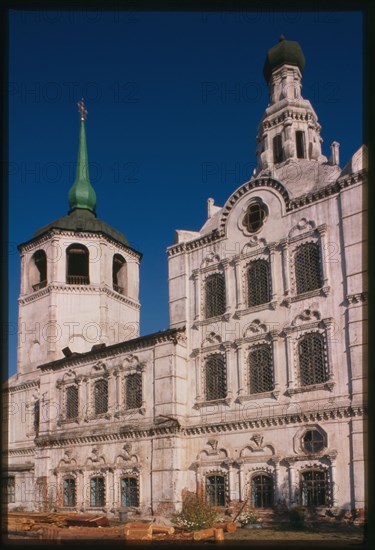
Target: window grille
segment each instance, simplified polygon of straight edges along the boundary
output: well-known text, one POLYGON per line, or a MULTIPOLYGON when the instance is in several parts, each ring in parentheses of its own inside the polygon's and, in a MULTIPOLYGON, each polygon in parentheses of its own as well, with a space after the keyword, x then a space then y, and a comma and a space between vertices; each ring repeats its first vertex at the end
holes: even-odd
POLYGON ((313 471, 304 472, 302 475, 301 483, 302 505, 307 506, 315 506, 326 505, 328 492, 327 483, 327 475, 326 471, 312 470, 313 471))
POLYGON ((104 478, 100 477, 93 477, 90 481, 90 505, 94 507, 105 506, 105 487, 104 478))
POLYGON ((304 132, 302 131, 296 131, 295 135, 296 137, 296 146, 297 158, 305 158, 305 143, 304 132))
POLYGON ((205 284, 205 298, 206 310, 205 314, 206 318, 209 318, 224 314, 226 310, 226 300, 225 279, 224 274, 220 273, 216 273, 207 277, 205 284))
POLYGON ((40 404, 39 400, 36 400, 34 404, 34 422, 33 420, 34 427, 34 431, 37 435, 39 431, 40 417, 40 404))
POLYGON ((297 294, 299 294, 320 288, 322 285, 319 252, 319 248, 318 244, 312 243, 309 243, 299 246, 295 255, 295 267, 297 294))
POLYGON ((107 412, 108 408, 108 384, 107 380, 101 379, 96 381, 94 385, 94 406, 96 415, 102 414, 107 412))
POLYGON ((121 479, 121 505, 124 506, 139 507, 139 490, 138 479, 133 477, 126 477, 121 479))
POLYGON ((312 333, 303 336, 298 345, 301 383, 302 386, 321 383, 327 381, 327 376, 324 352, 324 340, 323 335, 316 333, 312 333))
POLYGON ((270 346, 266 344, 260 345, 251 350, 249 354, 249 368, 250 390, 250 394, 253 394, 267 392, 272 390, 274 386, 273 379, 273 374, 272 355, 270 346))
POLYGON ((2 499, 3 503, 14 503, 15 501, 15 478, 14 476, 10 476, 8 477, 4 477, 2 480, 2 499))
POLYGON ((225 506, 225 480, 224 476, 218 475, 212 475, 206 477, 206 498, 208 502, 214 506, 225 506))
POLYGON ((142 407, 142 375, 139 373, 135 373, 130 375, 126 376, 125 383, 125 397, 126 409, 138 408, 142 407))
POLYGON ((248 304, 250 307, 270 302, 270 280, 269 265, 267 261, 263 260, 258 260, 251 262, 248 271, 248 304))
POLYGON ((306 432, 303 438, 303 446, 304 450, 308 453, 316 453, 321 451, 324 447, 324 440, 323 436, 319 431, 315 430, 310 430, 306 432))
POLYGON ((252 478, 251 484, 252 490, 252 503, 254 507, 259 508, 267 508, 273 506, 273 482, 272 477, 268 475, 261 474, 252 478))
POLYGON ((66 388, 66 419, 76 419, 78 416, 78 387, 75 385, 71 385, 66 388))
POLYGON ((264 222, 266 215, 266 211, 264 207, 258 202, 252 202, 249 206, 243 220, 243 224, 250 233, 256 232, 259 228, 260 229, 264 222))
POLYGON ((283 162, 282 137, 280 133, 273 138, 273 151, 274 163, 279 163, 283 162))
POLYGON ((89 253, 88 249, 84 246, 79 244, 73 244, 69 246, 66 252, 67 256, 67 283, 69 284, 84 285, 89 284, 89 253))
POLYGON ((209 401, 224 398, 226 397, 227 391, 226 368, 224 358, 222 355, 217 354, 212 356, 207 359, 205 367, 206 399, 209 401))
POLYGON ((75 506, 76 502, 75 478, 67 478, 63 480, 63 505, 68 507, 72 507, 75 506))

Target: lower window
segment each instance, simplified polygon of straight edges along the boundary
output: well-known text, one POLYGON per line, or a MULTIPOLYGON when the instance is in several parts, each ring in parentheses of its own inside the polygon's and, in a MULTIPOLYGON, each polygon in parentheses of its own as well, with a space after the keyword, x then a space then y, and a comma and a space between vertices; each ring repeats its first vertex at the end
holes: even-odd
POLYGON ((252 503, 254 507, 259 508, 267 508, 273 506, 273 482, 271 476, 262 474, 256 476, 252 478, 251 482, 252 494, 252 503))
POLYGON ((5 503, 14 503, 15 501, 15 478, 14 476, 11 476, 3 478, 2 483, 3 483, 2 488, 2 501, 5 503))
POLYGON ((224 476, 217 475, 213 475, 206 478, 206 495, 207 501, 211 504, 215 506, 225 506, 225 480, 224 476))
POLYGON ((100 477, 91 478, 90 487, 90 505, 95 507, 104 506, 105 504, 105 487, 104 478, 100 477))
POLYGON ((71 478, 65 478, 63 484, 63 505, 68 507, 72 507, 75 506, 76 502, 75 491, 75 479, 71 478))
POLYGON ((310 471, 302 474, 301 485, 302 505, 309 506, 327 505, 327 474, 325 471, 315 470, 310 471))
POLYGON ((126 477, 121 479, 121 506, 139 507, 139 499, 138 482, 137 478, 130 477, 126 477))

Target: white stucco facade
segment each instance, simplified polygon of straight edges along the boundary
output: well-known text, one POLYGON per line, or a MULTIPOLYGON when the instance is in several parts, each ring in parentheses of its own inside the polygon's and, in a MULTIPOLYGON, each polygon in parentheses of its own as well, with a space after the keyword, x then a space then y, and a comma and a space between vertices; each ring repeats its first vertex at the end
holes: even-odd
POLYGON ((20 246, 22 270, 19 315, 18 373, 7 382, 5 405, 8 412, 8 478, 14 478, 15 492, 8 507, 29 509, 99 511, 114 515, 124 507, 131 512, 162 514, 180 509, 184 489, 192 491, 216 482, 216 505, 231 510, 246 500, 260 508, 297 503, 362 514, 366 507, 367 300, 366 257, 366 150, 361 147, 343 169, 339 164, 339 144, 333 143, 329 161, 321 152, 320 124, 310 102, 301 97, 301 68, 287 60, 270 71, 270 101, 258 130, 257 145, 258 166, 252 178, 236 189, 221 208, 208 199, 208 218, 200 231, 177 230, 175 243, 168 248, 170 330, 139 338, 139 254, 104 232, 51 228, 20 246), (67 280, 67 248, 78 243, 89 250, 89 283, 73 284, 67 280), (39 288, 32 262, 35 251, 58 249, 58 256, 47 255, 46 284, 39 288), (59 339, 23 329, 37 325, 58 327, 59 339), (126 269, 114 287, 113 259, 116 254, 124 258, 126 269), (90 324, 101 327, 100 337, 89 331, 90 324), (254 278, 249 272, 257 265, 254 278))

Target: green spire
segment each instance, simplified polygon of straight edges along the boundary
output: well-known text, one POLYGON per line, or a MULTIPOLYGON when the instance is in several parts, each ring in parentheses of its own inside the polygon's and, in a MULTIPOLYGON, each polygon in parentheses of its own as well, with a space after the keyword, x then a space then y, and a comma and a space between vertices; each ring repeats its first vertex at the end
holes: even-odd
POLYGON ((96 193, 90 182, 88 166, 88 160, 85 127, 85 121, 87 114, 83 100, 77 103, 81 115, 79 148, 75 181, 69 192, 69 203, 71 211, 78 208, 89 210, 95 214, 96 206, 96 193))

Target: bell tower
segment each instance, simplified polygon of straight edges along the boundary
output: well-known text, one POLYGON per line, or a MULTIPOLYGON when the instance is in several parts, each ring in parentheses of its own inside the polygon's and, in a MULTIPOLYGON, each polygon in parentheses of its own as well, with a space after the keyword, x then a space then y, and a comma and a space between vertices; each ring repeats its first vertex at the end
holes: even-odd
POLYGON ((322 139, 320 135, 321 128, 316 114, 309 100, 304 99, 301 94, 302 85, 301 80, 305 62, 305 58, 298 42, 287 40, 282 35, 278 43, 268 51, 263 70, 264 77, 268 85, 270 101, 258 128, 257 145, 257 163, 256 176, 263 170, 270 170, 277 169, 284 163, 295 161, 315 161, 320 163, 328 161, 326 157, 322 155, 321 147, 322 139))
POLYGON ((19 299, 18 373, 25 374, 33 371, 41 364, 60 359, 67 355, 84 353, 96 346, 110 345, 139 336, 140 305, 139 300, 139 265, 142 255, 130 247, 125 236, 96 216, 96 194, 90 182, 85 127, 87 112, 83 100, 78 103, 80 115, 80 128, 78 157, 75 181, 69 192, 69 213, 37 231, 32 238, 18 247, 21 255, 21 289, 19 299))

